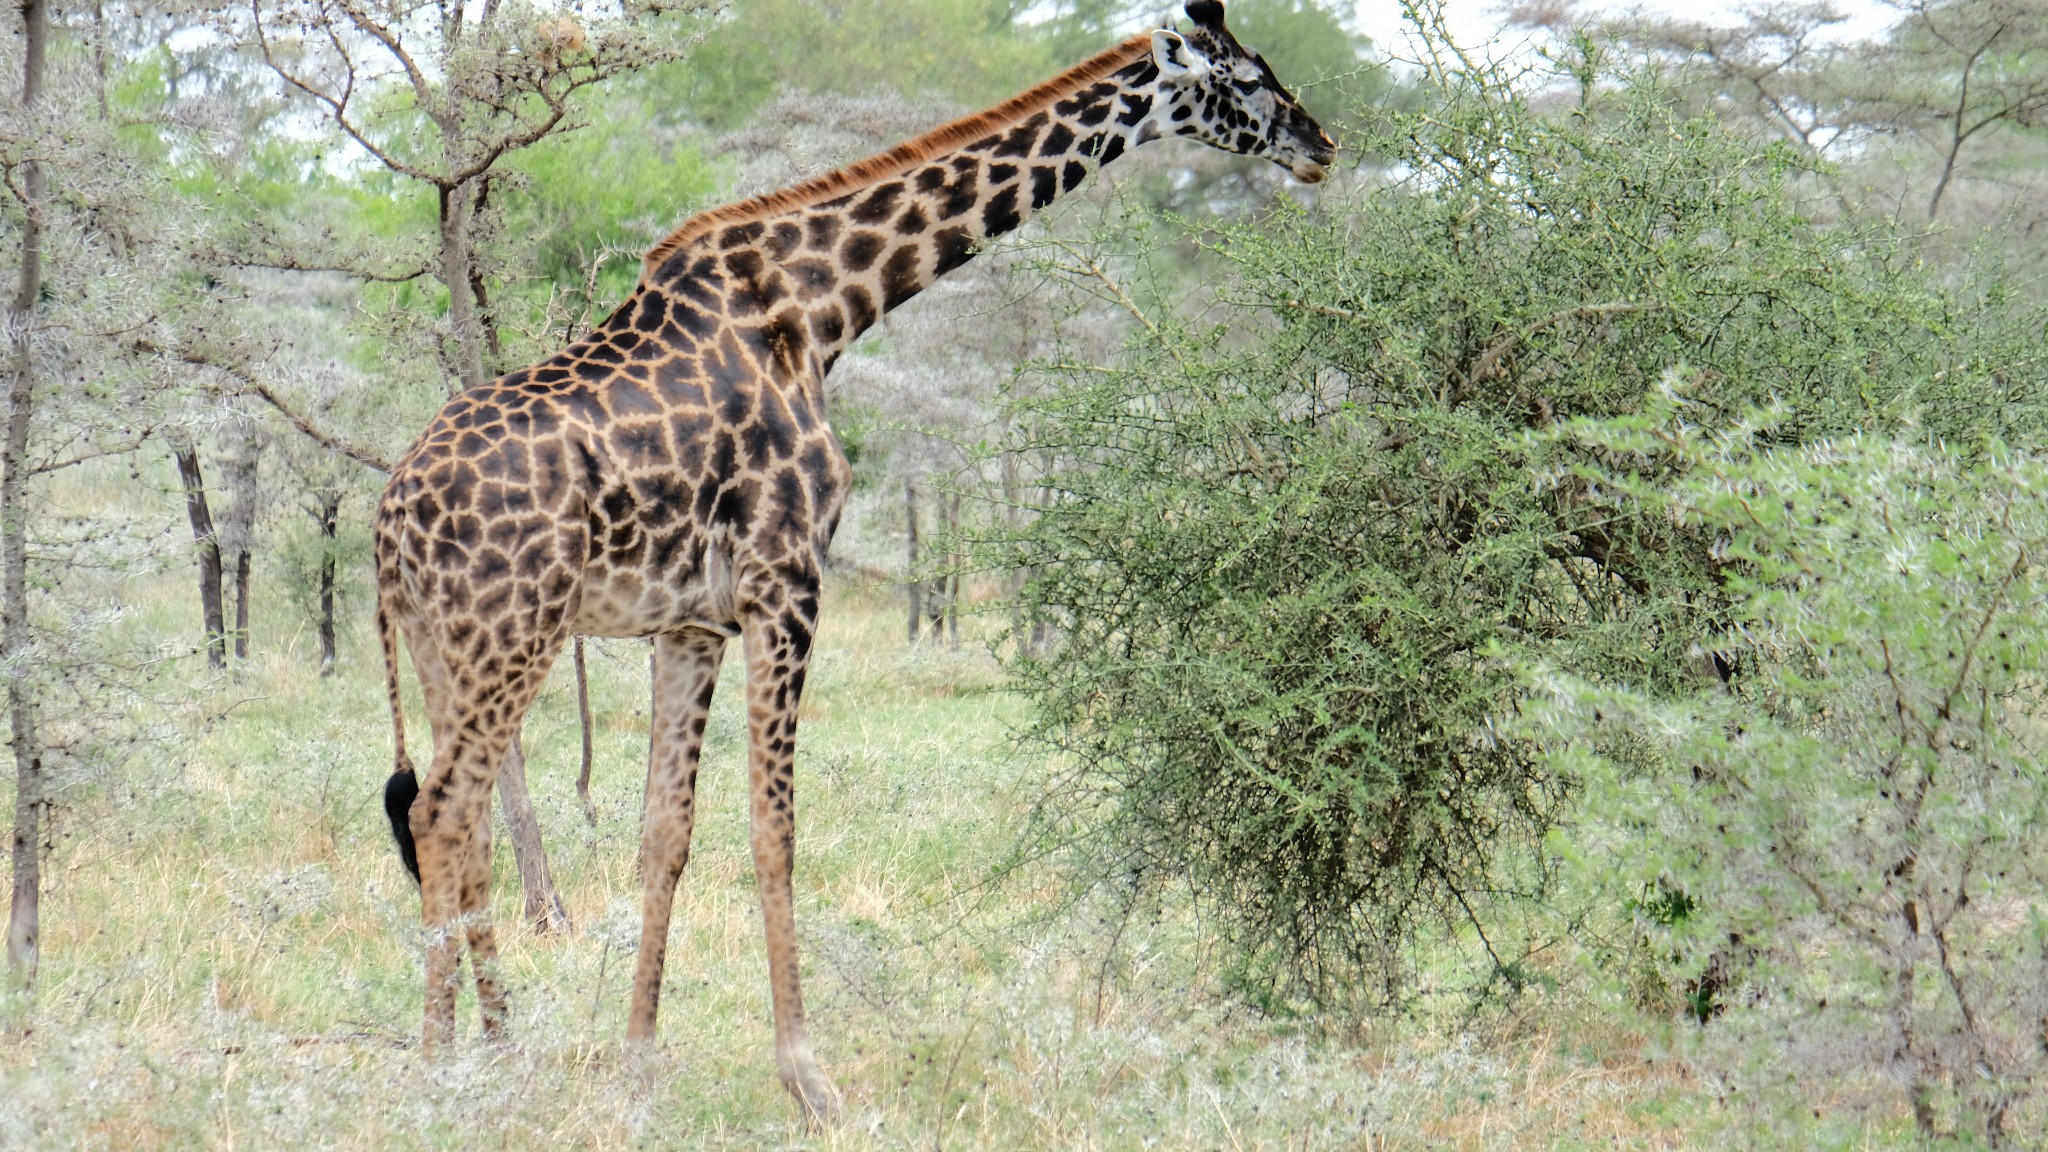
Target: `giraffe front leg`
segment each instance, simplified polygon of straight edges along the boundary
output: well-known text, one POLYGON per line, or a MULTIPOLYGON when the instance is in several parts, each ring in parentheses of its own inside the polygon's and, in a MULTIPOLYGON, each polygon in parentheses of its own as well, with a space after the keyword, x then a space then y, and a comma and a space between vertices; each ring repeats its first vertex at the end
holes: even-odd
POLYGON ((816 1124, 836 1119, 839 1103, 837 1091, 817 1065, 811 1049, 801 996, 793 904, 794 809, 793 766, 798 713, 816 615, 816 582, 807 589, 786 589, 780 603, 752 615, 743 623, 748 697, 751 847, 764 917, 774 1014, 778 1077, 803 1107, 807 1121, 816 1124))
POLYGON ((629 1041, 650 1042, 654 1036, 675 890, 688 858, 694 818, 694 791, 705 727, 727 638, 716 633, 694 629, 675 635, 657 637, 655 642, 649 764, 645 795, 640 868, 644 891, 643 927, 637 959, 628 1032, 629 1041))

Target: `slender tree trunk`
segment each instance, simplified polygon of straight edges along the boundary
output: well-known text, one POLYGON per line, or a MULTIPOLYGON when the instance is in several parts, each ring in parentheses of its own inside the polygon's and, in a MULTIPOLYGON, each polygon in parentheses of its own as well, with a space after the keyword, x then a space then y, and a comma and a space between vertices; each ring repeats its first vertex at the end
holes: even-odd
POLYGON ((924 608, 923 585, 916 575, 920 559, 918 499, 914 481, 906 476, 904 481, 906 505, 907 541, 906 587, 908 598, 908 615, 907 634, 909 643, 914 644, 918 641, 924 608))
MULTIPOLYGON (((472 246, 466 246, 469 279, 487 359, 482 371, 485 377, 494 377, 504 370, 504 351, 496 315, 491 305, 482 268, 477 267, 472 246)), ((481 179, 476 182, 476 192, 469 218, 471 224, 484 213, 489 197, 490 183, 481 179)))
MULTIPOLYGON (((935 645, 944 639, 947 614, 947 575, 943 570, 924 584, 925 614, 930 638, 935 645)), ((942 493, 937 500, 938 508, 939 529, 943 536, 945 529, 946 498, 942 493)), ((928 556, 932 550, 927 549, 928 556)))
POLYGON ((221 553, 209 506, 196 445, 188 443, 177 446, 175 453, 199 560, 199 590, 210 668, 221 669, 226 667, 226 640, 223 616, 221 553))
POLYGON ((235 625, 234 630, 234 654, 237 662, 246 660, 248 655, 249 625, 249 592, 251 565, 251 554, 245 546, 237 552, 234 574, 235 625))
POLYGON ((236 418, 224 427, 218 442, 220 450, 215 476, 226 498, 216 530, 224 559, 231 563, 231 594, 234 616, 234 655, 238 661, 247 659, 250 644, 249 611, 253 543, 260 502, 260 461, 262 446, 256 422, 246 414, 238 412, 236 418))
POLYGON ((597 813, 589 792, 589 787, 593 764, 593 731, 588 686, 584 636, 578 635, 574 639, 573 656, 577 687, 577 698, 581 738, 581 763, 576 788, 587 820, 593 828, 597 826, 597 813))
POLYGON ((522 738, 514 743, 499 774, 498 790, 524 892, 525 916, 536 932, 545 934, 555 930, 567 931, 572 923, 553 881, 527 786, 522 738))
MULTIPOLYGON (((1007 534, 1013 538, 1021 525, 1021 478, 1018 451, 1005 447, 1001 459, 1002 520, 1007 534)), ((1026 623, 1022 594, 1026 583, 1026 572, 1020 569, 1006 578, 1012 636, 1024 655, 1032 654, 1027 646, 1026 623)), ((1002 431, 1004 443, 1010 443, 1011 421, 1007 411, 1003 418, 1002 431)))
POLYGON ((100 119, 105 122, 111 119, 108 91, 108 67, 107 30, 103 0, 94 0, 93 8, 94 28, 93 56, 96 79, 96 89, 100 119))
POLYGON ((488 358, 483 373, 488 378, 495 378, 504 359, 502 338, 488 295, 485 279, 481 270, 472 266, 470 273, 472 295, 477 307, 484 340, 484 351, 488 358))
POLYGON ((957 650, 960 645, 959 633, 961 609, 961 572, 964 562, 958 550, 959 546, 961 495, 957 491, 952 493, 947 504, 948 558, 948 569, 943 578, 946 586, 947 636, 949 646, 957 650))
MULTIPOLYGON (((9 387, 4 456, 0 456, 0 668, 6 673, 11 745, 16 771, 15 817, 11 842, 12 883, 7 946, 10 981, 17 988, 33 987, 39 961, 41 821, 46 805, 42 758, 35 725, 35 685, 25 669, 31 646, 26 580, 27 491, 27 452, 34 411, 32 320, 42 289, 42 207, 47 193, 46 178, 38 163, 24 164, 19 181, 26 200, 18 288, 12 310, 12 371, 9 387)), ((23 0, 23 107, 33 110, 42 100, 48 32, 48 0, 23 0)))
POLYGON ((337 567, 336 551, 338 532, 338 515, 341 498, 339 492, 326 492, 320 496, 319 522, 322 539, 322 553, 319 571, 319 610, 318 633, 321 650, 321 677, 329 677, 334 674, 337 652, 335 610, 337 567))

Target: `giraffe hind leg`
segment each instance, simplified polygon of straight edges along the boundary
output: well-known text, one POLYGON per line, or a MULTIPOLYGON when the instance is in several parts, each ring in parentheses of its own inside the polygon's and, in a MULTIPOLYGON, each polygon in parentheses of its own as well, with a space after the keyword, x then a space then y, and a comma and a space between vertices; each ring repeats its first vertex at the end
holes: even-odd
POLYGON ((446 640, 421 629, 408 632, 435 733, 435 756, 406 817, 418 863, 426 937, 427 981, 423 1033, 424 1048, 433 1053, 453 1042, 461 944, 470 944, 486 1037, 502 1037, 506 1016, 505 993, 496 962, 497 949, 489 911, 489 804, 496 775, 564 637, 544 638, 539 659, 517 662, 500 659, 494 664, 502 673, 486 683, 471 675, 456 676, 445 659, 446 640))

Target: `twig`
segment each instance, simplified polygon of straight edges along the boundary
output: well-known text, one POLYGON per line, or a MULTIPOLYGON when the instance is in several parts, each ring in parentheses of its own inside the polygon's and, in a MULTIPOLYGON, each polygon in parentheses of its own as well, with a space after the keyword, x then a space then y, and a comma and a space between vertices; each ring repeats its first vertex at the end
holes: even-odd
POLYGON ((947 1121, 946 1108, 947 1102, 959 1063, 966 1047, 973 1037, 979 1022, 978 1018, 970 1020, 969 1026, 956 1047, 939 1094, 938 1105, 938 1116, 935 1126, 933 1152, 943 1152, 943 1138, 947 1121))
POLYGON ((1508 332, 1487 346, 1482 352, 1472 371, 1466 374, 1466 384, 1470 386, 1492 375, 1506 355, 1520 342, 1553 325, 1575 319, 1593 319, 1613 315, 1659 310, 1665 306, 1660 302, 1642 303, 1616 303, 1580 307, 1564 310, 1545 317, 1519 332, 1508 332))

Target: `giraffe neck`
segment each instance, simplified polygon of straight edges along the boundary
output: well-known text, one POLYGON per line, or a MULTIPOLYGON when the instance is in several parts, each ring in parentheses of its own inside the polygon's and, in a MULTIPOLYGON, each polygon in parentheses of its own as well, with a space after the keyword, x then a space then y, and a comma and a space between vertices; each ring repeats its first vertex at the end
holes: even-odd
POLYGON ((1141 36, 984 115, 957 122, 922 139, 944 145, 919 148, 920 140, 846 170, 854 173, 888 160, 886 173, 824 198, 789 204, 767 196, 756 213, 719 210, 710 227, 687 225, 652 255, 644 286, 709 305, 718 296, 726 317, 766 334, 766 342, 787 365, 800 346, 824 369, 877 320, 1083 182, 1088 173, 1162 133, 1157 69, 1141 36))

